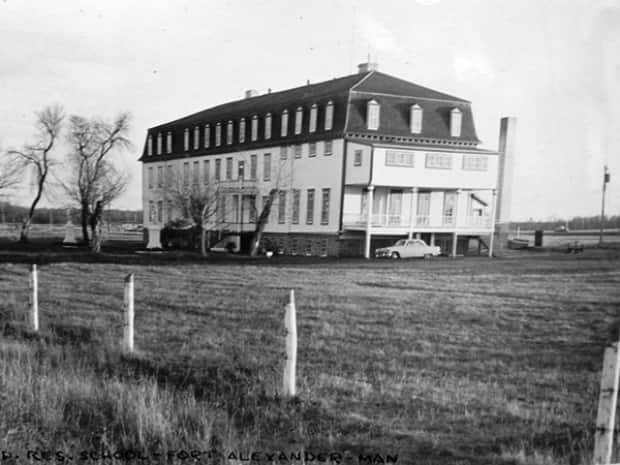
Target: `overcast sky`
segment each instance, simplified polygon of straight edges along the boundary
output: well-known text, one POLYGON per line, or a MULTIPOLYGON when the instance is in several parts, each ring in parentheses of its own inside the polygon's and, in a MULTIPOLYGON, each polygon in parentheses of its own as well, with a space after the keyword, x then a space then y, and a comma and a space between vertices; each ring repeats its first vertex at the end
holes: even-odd
MULTIPOLYGON (((315 1, 101 1, 51 1, 0 0, 0 144, 4 149, 21 145, 32 132, 33 113, 47 104, 62 103, 68 113, 111 118, 120 111, 131 111, 134 149, 117 157, 133 178, 127 192, 114 207, 141 209, 141 169, 137 161, 148 127, 240 97, 247 88, 279 90, 350 74, 369 52, 382 71, 472 101, 476 126, 483 148, 497 149, 499 118, 514 115, 518 120, 513 220, 599 213, 603 166, 607 162, 612 174, 607 196, 609 214, 620 214, 620 0, 407 0, 388 2, 341 0, 315 1)), ((26 186, 12 198, 25 205, 32 193, 26 186)))

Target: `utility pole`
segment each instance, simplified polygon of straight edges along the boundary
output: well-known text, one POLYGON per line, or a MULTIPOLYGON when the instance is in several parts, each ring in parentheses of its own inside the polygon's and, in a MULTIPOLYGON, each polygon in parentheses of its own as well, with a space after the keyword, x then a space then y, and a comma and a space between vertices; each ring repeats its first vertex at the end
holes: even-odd
POLYGON ((603 184, 602 189, 602 200, 601 209, 600 228, 600 232, 599 245, 603 244, 604 229, 605 207, 605 203, 606 185, 610 180, 610 176, 607 165, 605 165, 604 168, 603 184))

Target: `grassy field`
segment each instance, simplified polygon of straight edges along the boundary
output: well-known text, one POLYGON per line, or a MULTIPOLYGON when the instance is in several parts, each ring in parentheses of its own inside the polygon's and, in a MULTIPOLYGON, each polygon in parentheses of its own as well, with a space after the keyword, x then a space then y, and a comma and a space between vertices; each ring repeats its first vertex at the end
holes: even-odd
POLYGON ((620 313, 620 261, 617 250, 588 250, 581 255, 535 254, 492 260, 483 258, 394 261, 333 260, 329 259, 206 261, 162 260, 155 265, 149 257, 128 264, 90 263, 69 258, 40 266, 41 335, 34 335, 27 330, 27 266, 23 263, 0 263, 0 412, 0 449, 20 453, 29 447, 64 451, 101 448, 184 449, 231 451, 336 451, 352 458, 340 463, 359 463, 359 454, 375 457, 371 464, 396 453, 401 464, 573 464, 590 462, 603 348, 612 323, 620 313), (284 305, 290 288, 296 290, 299 340, 297 400, 280 399, 284 330, 284 305), (123 356, 117 349, 121 336, 123 279, 128 272, 136 274, 136 356, 123 356))

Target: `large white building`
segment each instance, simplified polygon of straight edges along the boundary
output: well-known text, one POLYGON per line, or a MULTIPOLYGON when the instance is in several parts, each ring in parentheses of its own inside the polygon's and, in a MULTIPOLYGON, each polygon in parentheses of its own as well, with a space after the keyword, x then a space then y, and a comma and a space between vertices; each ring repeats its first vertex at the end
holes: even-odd
MULTIPOLYGON (((142 157, 144 220, 154 244, 163 225, 181 214, 168 197, 166 185, 172 177, 187 185, 195 185, 218 190, 217 218, 211 218, 211 227, 226 232, 251 232, 269 192, 275 187, 278 191, 265 231, 264 240, 278 245, 285 253, 319 255, 371 255, 374 248, 399 238, 416 235, 452 254, 462 253, 475 238, 488 250, 493 232, 497 189, 510 184, 499 172, 500 165, 510 170, 512 157, 500 160, 506 152, 479 149, 470 102, 377 71, 375 64, 361 64, 358 74, 263 95, 248 90, 244 99, 220 105, 149 129, 142 157)), ((500 139, 502 147, 512 147, 514 119, 503 119, 500 139)))

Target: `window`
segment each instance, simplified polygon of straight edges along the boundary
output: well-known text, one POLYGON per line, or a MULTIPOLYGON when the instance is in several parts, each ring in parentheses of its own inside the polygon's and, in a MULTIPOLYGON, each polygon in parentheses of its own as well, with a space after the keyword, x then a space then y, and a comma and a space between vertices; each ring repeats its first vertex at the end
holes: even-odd
POLYGON ((189 183, 189 162, 184 162, 183 167, 183 183, 184 185, 188 185, 189 183))
POLYGON ((160 200, 158 201, 157 202, 157 222, 162 223, 163 221, 163 202, 164 201, 160 200))
POLYGON ((245 118, 241 118, 239 124, 239 143, 245 143, 246 125, 245 118))
POLYGON ((332 141, 325 141, 324 144, 324 155, 327 156, 332 155, 332 141))
POLYGON ((241 159, 238 163, 238 179, 240 180, 244 180, 245 178, 245 162, 242 160, 241 159))
POLYGON ((147 154, 148 156, 152 156, 153 152, 153 144, 152 137, 153 136, 149 135, 147 141, 147 154))
POLYGON ((221 159, 216 159, 215 162, 215 179, 218 181, 222 180, 221 179, 221 159))
POLYGON ((313 104, 310 111, 309 132, 312 133, 316 131, 317 121, 318 108, 316 104, 313 104))
POLYGON ((200 166, 199 161, 194 161, 193 164, 193 184, 197 184, 199 183, 200 173, 200 166))
POLYGON ((288 132, 288 110, 284 110, 282 113, 281 124, 281 137, 286 137, 288 132))
POLYGON ((329 211, 330 193, 330 189, 325 187, 322 191, 321 215, 321 225, 327 225, 329 221, 329 211))
POLYGON ((450 129, 451 137, 460 137, 461 133, 462 113, 458 108, 454 108, 451 112, 450 117, 450 129))
POLYGON ((208 184, 210 175, 210 161, 208 160, 204 160, 203 163, 203 180, 204 184, 208 184))
POLYGON ((148 186, 149 188, 153 188, 154 183, 154 179, 153 167, 149 167, 148 170, 148 186))
POLYGON ((250 179, 252 180, 256 180, 257 176, 257 155, 253 154, 250 158, 250 179))
POLYGON ((172 187, 172 186, 174 179, 174 174, 172 165, 168 165, 166 171, 166 183, 167 187, 172 187))
POLYGON ((160 133, 158 133, 157 138, 157 154, 160 155, 162 154, 162 134, 160 133))
POLYGON ((444 192, 443 219, 444 225, 454 225, 456 213, 456 208, 457 196, 456 192, 444 192))
POLYGON ((265 130, 264 136, 266 140, 270 139, 271 138, 272 126, 272 118, 271 113, 268 113, 265 117, 265 125, 264 132, 265 130))
POLYGON ((163 188, 163 166, 158 166, 157 169, 157 186, 161 188, 162 186, 163 188))
POLYGON ((155 204, 153 200, 149 201, 149 222, 153 223, 155 220, 156 217, 155 204))
POLYGON ((302 156, 302 148, 301 144, 298 144, 294 146, 294 157, 297 158, 301 158, 302 156))
POLYGON ((218 122, 216 125, 215 140, 215 144, 218 148, 221 144, 221 123, 218 122))
POLYGON ((257 216, 256 201, 256 196, 254 195, 245 196, 248 207, 248 211, 249 215, 248 214, 249 222, 251 223, 255 223, 256 221, 257 216))
POLYGON ((167 221, 172 221, 173 217, 173 205, 171 201, 168 201, 167 204, 167 221))
POLYGON ((300 190, 298 189, 293 189, 292 193, 293 197, 292 202, 292 223, 295 224, 299 224, 300 196, 300 190))
POLYGON ((385 162, 386 166, 395 166, 410 167, 414 167, 414 153, 412 152, 399 151, 387 150, 386 155, 385 162))
POLYGON ((288 157, 288 147, 286 146, 282 146, 280 149, 280 159, 282 160, 286 160, 288 157))
POLYGON ((380 106, 378 102, 373 99, 368 102, 367 107, 367 129, 372 130, 376 130, 379 128, 380 114, 380 106))
POLYGON ((172 133, 170 132, 167 133, 166 142, 166 150, 168 154, 172 153, 172 133))
POLYGON ((190 129, 186 128, 184 130, 184 151, 188 151, 189 149, 189 130, 190 129))
POLYGON ((194 142, 193 146, 194 150, 198 150, 199 146, 199 137, 200 131, 198 126, 195 126, 194 131, 194 142))
POLYGON ((210 125, 208 124, 206 124, 204 128, 204 146, 205 148, 209 148, 210 146, 210 125))
POLYGON ((361 166, 362 164, 362 150, 355 150, 354 153, 354 161, 353 165, 356 166, 361 166))
POLYGON ((311 142, 310 144, 309 142, 309 157, 315 157, 316 155, 316 144, 315 142, 311 142))
POLYGON ((251 139, 252 141, 256 141, 258 137, 258 117, 257 115, 253 115, 252 119, 251 128, 251 139))
POLYGON ((221 195, 217 197, 216 206, 216 214, 217 222, 222 224, 225 220, 225 205, 226 207, 225 196, 221 195))
POLYGON ((450 154, 432 153, 426 153, 426 168, 443 169, 452 169, 452 157, 450 154))
POLYGON ((313 224, 314 214, 314 201, 315 189, 308 189, 307 192, 307 197, 306 220, 306 224, 311 225, 313 224))
POLYGON ((232 217, 231 219, 233 223, 238 223, 239 221, 239 195, 233 195, 232 198, 232 217))
POLYGON ((295 126, 295 134, 301 134, 302 129, 303 117, 303 109, 302 107, 298 107, 296 111, 295 126))
POLYGON ((233 142, 233 121, 231 120, 229 120, 227 124, 226 141, 227 145, 231 145, 233 142))
POLYGON ((233 160, 233 158, 232 157, 228 157, 227 159, 226 157, 226 180, 232 180, 233 160))
MULTIPOLYGON (((269 200, 269 196, 268 195, 266 196, 262 196, 262 208, 264 209, 267 204, 268 204, 269 200)), ((269 215, 267 215, 267 217, 265 220, 266 223, 270 222, 269 221, 269 215)))
POLYGON ((279 191, 278 208, 278 223, 280 224, 284 224, 285 222, 286 206, 286 191, 279 191))
POLYGON ((327 104, 325 108, 325 124, 324 128, 327 132, 327 130, 331 130, 333 126, 333 122, 334 106, 332 101, 330 100, 327 104))
POLYGON ((270 181, 271 175, 271 155, 270 153, 266 153, 265 155, 264 153, 263 164, 263 177, 264 181, 270 181))
POLYGON ((422 132, 422 125, 423 109, 417 104, 413 104, 410 109, 410 127, 411 133, 417 134, 422 132))
POLYGON ((482 171, 488 171, 488 159, 486 156, 474 155, 463 155, 463 163, 462 168, 463 170, 482 171))

